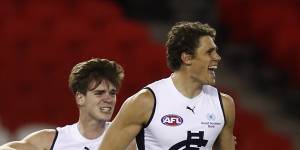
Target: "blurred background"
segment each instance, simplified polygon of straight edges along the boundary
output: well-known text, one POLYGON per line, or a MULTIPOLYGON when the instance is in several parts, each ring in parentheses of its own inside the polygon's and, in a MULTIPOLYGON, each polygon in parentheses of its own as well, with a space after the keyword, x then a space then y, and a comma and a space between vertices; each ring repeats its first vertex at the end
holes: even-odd
POLYGON ((78 114, 74 99, 68 87, 67 79, 71 69, 78 62, 97 57, 113 59, 120 63, 124 67, 126 75, 123 86, 118 97, 117 111, 125 99, 139 90, 148 83, 169 76, 170 72, 166 66, 166 51, 164 47, 167 32, 177 21, 198 21, 209 24, 218 30, 216 42, 220 50, 222 61, 217 74, 217 87, 234 98, 236 105, 236 118, 235 133, 238 142, 237 150, 300 150, 300 77, 300 28, 300 0, 200 0, 153 0, 149 1, 137 0, 0 0, 0 84, 0 93, 0 144, 13 140, 20 139, 31 132, 43 128, 52 128, 76 122, 78 114))

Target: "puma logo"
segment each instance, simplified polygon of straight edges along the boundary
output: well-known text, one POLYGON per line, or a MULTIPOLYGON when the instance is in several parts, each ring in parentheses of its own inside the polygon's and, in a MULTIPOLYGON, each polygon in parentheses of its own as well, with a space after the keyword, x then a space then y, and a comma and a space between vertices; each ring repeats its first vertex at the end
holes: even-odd
POLYGON ((85 150, 91 150, 87 147, 84 147, 85 150))
POLYGON ((188 106, 187 105, 186 109, 190 110, 194 113, 192 114, 196 114, 194 112, 195 106, 192 108, 188 106))

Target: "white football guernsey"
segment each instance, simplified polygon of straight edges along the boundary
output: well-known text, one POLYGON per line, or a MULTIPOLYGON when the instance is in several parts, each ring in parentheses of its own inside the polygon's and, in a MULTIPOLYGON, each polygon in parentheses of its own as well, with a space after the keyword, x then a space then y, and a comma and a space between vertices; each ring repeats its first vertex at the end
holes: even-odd
POLYGON ((151 117, 148 122, 136 137, 137 143, 139 150, 211 150, 214 143, 225 123, 225 117, 222 103, 220 95, 216 88, 209 85, 204 85, 200 94, 193 98, 188 98, 184 96, 177 90, 172 81, 171 77, 154 82, 146 87, 146 89, 150 90, 154 96, 155 102, 151 117))
MULTIPOLYGON (((65 127, 60 127, 56 128, 56 135, 53 143, 50 150, 97 150, 99 147, 103 137, 104 133, 102 133, 102 135, 95 139, 88 139, 81 135, 77 126, 78 126, 78 123, 74 123, 76 124, 69 125, 63 126, 65 127)), ((109 124, 109 123, 106 123, 106 126, 105 128, 106 130, 109 124)))

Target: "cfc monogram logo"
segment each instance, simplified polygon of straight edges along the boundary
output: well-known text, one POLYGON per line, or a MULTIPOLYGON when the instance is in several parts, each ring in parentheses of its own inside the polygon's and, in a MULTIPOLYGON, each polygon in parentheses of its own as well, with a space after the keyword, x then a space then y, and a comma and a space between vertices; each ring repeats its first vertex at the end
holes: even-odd
POLYGON ((187 134, 187 140, 182 141, 172 146, 169 150, 200 150, 200 147, 205 147, 207 144, 208 140, 203 139, 204 135, 204 132, 202 131, 197 132, 199 133, 193 133, 190 131, 188 131, 187 134))

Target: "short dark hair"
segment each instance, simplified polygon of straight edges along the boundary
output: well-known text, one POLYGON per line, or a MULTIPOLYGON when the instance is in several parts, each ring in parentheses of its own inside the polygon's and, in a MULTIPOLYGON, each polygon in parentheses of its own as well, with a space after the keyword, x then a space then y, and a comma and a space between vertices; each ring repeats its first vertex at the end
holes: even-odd
POLYGON ((216 33, 215 29, 214 29, 207 24, 203 24, 199 22, 178 22, 172 27, 167 36, 166 49, 167 47, 167 59, 168 67, 173 71, 175 71, 179 69, 182 63, 181 56, 182 53, 185 52, 194 56, 195 52, 195 50, 199 45, 199 38, 203 36, 210 36, 214 39, 215 39, 216 33))
POLYGON ((70 75, 69 76, 69 88, 75 95, 77 91, 85 95, 87 91, 95 88, 100 84, 102 80, 107 80, 109 81, 119 90, 120 87, 124 77, 124 71, 121 65, 118 64, 114 61, 113 61, 106 59, 95 58, 87 61, 81 62, 75 65, 71 71, 70 75), (92 82, 94 82, 95 81, 96 85, 95 83, 93 87, 90 87, 92 82))

